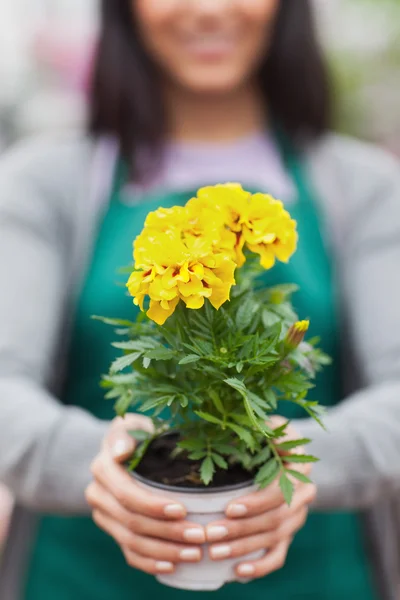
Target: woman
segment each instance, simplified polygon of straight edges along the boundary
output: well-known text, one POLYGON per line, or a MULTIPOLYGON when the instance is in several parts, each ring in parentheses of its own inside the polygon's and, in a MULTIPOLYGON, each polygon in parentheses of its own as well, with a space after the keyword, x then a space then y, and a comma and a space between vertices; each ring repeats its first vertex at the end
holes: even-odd
POLYGON ((393 512, 400 479, 399 345, 400 175, 398 164, 379 150, 329 134, 329 90, 307 0, 130 0, 103 0, 103 24, 92 91, 90 135, 82 139, 25 145, 2 162, 0 178, 0 278, 4 282, 0 302, 0 477, 12 490, 18 502, 3 563, 2 600, 120 600, 157 594, 164 599, 183 597, 186 593, 159 586, 152 574, 172 571, 180 561, 199 561, 201 543, 208 539, 213 560, 238 557, 237 579, 249 581, 246 587, 234 583, 215 593, 220 598, 302 598, 323 600, 394 598, 397 592, 400 554, 393 512), (293 412, 292 434, 312 438, 311 450, 322 459, 312 474, 319 493, 306 523, 307 506, 315 497, 314 487, 299 483, 291 507, 286 507, 276 485, 228 505, 226 519, 203 529, 185 520, 185 507, 140 491, 119 465, 134 450, 128 428, 149 427, 148 419, 134 415, 111 423, 112 407, 105 402, 97 381, 113 359, 112 332, 89 317, 94 314, 133 317, 132 303, 115 284, 118 268, 131 261, 131 243, 151 208, 185 201, 200 185, 233 180, 283 198, 298 223, 301 242, 292 263, 270 272, 275 281, 296 281, 302 290, 295 297, 300 314, 309 316, 334 364, 318 378, 315 396, 326 405, 328 434, 293 412), (242 561, 245 553, 259 548, 269 550, 259 562, 242 561), (345 340, 343 362, 339 359, 339 326, 345 340), (339 382, 347 376, 346 397, 339 382), (360 511, 368 508, 368 520, 361 520, 360 511), (89 517, 88 501, 93 510, 94 523, 89 517))

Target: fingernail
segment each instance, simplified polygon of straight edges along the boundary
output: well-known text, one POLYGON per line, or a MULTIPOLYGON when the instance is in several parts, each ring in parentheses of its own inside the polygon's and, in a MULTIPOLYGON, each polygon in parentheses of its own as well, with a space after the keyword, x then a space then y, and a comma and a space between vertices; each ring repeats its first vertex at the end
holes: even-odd
POLYGON ((173 571, 174 567, 174 565, 173 564, 169 562, 159 561, 160 562, 156 562, 155 567, 157 571, 162 573, 169 572, 173 571))
POLYGON ((220 546, 215 546, 211 548, 210 549, 210 554, 213 559, 221 559, 229 557, 231 554, 231 546, 227 545, 218 545, 220 546))
POLYGON ((248 510, 246 506, 242 504, 233 504, 227 507, 226 513, 228 517, 241 517, 247 514, 248 510))
POLYGON ((164 514, 169 517, 184 517, 186 513, 186 512, 183 506, 179 504, 169 504, 171 505, 167 505, 164 509, 164 514))
POLYGON ((240 576, 244 576, 245 577, 253 575, 255 572, 255 568, 253 565, 249 564, 243 564, 238 567, 238 572, 240 576))
POLYGON ((132 446, 130 442, 129 441, 122 439, 118 439, 114 444, 111 451, 113 456, 113 457, 118 458, 131 452, 132 452, 132 446))
POLYGON ((207 540, 211 542, 217 541, 222 539, 227 536, 229 532, 227 528, 224 526, 208 526, 206 529, 207 536, 207 540))
POLYGON ((188 548, 181 550, 181 551, 179 555, 181 560, 184 561, 199 561, 201 558, 201 554, 200 549, 194 548, 188 548))
POLYGON ((199 528, 190 528, 185 530, 184 529, 183 535, 184 539, 189 542, 198 543, 203 543, 206 541, 205 534, 204 530, 199 528))

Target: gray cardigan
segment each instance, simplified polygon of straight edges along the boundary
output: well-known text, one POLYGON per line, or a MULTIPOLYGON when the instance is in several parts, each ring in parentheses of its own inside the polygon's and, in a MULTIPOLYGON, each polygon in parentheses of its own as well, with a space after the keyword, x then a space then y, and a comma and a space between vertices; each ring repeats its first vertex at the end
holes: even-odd
MULTIPOLYGON (((22 567, 22 544, 26 547, 27 529, 36 510, 60 513, 88 513, 83 491, 90 479, 89 467, 108 425, 79 408, 61 405, 57 399, 62 373, 63 355, 68 344, 68 324, 72 317, 76 296, 90 256, 102 204, 94 174, 105 144, 75 135, 67 139, 34 141, 16 149, 0 161, 0 479, 12 489, 18 503, 0 580, 1 600, 17 600, 17 567, 22 567)), ((384 598, 396 599, 400 591, 400 507, 397 497, 400 486, 400 231, 400 169, 398 163, 385 152, 353 140, 330 135, 308 149, 305 161, 325 214, 341 292, 344 369, 348 394, 340 405, 330 410, 326 419, 327 434, 309 420, 295 424, 304 435, 313 439, 311 451, 321 458, 312 476, 319 489, 315 510, 354 509, 366 511, 366 523, 384 598)), ((111 165, 109 173, 104 173, 105 182, 110 181, 111 165)))

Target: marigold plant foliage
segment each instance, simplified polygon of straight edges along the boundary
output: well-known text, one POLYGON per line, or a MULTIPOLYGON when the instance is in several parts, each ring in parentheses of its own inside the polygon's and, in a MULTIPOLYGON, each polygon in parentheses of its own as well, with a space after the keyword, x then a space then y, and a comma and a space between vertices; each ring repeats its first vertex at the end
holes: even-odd
MULTIPOLYGON (((253 475, 260 486, 266 486, 278 476, 286 499, 289 503, 293 492, 293 479, 305 479, 290 463, 315 461, 314 456, 284 453, 310 440, 282 442, 286 426, 273 430, 269 424, 270 418, 281 401, 294 402, 320 423, 321 407, 306 398, 317 370, 329 359, 312 344, 304 342, 309 321, 299 321, 289 298, 296 288, 290 284, 269 288, 262 284, 262 275, 278 261, 287 262, 296 250, 297 242, 296 224, 281 202, 266 194, 246 192, 238 183, 203 187, 184 207, 162 208, 149 214, 141 233, 134 242, 134 268, 127 283, 128 290, 141 312, 136 322, 101 319, 117 328, 117 333, 125 339, 113 345, 124 352, 112 365, 102 384, 107 391, 106 397, 116 399, 116 412, 123 416, 130 408, 153 417, 157 435, 171 428, 180 432, 179 449, 199 464, 199 477, 205 485, 211 484, 216 469, 226 469, 238 462, 253 475)), ((136 467, 152 438, 147 438, 131 464, 136 467)))

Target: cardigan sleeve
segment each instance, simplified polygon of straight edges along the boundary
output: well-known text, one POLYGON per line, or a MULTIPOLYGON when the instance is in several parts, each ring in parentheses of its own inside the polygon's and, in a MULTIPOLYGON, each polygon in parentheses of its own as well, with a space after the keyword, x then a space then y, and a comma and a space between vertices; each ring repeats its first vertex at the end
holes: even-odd
MULTIPOLYGON (((363 508, 400 491, 400 167, 396 161, 381 151, 356 142, 342 143, 338 144, 340 168, 336 172, 336 184, 330 187, 330 203, 342 203, 341 212, 336 205, 330 214, 342 215, 341 221, 336 222, 336 257, 343 301, 342 328, 346 343, 343 349, 343 359, 348 371, 358 370, 360 384, 356 392, 348 396, 337 406, 329 410, 325 419, 326 433, 312 420, 300 420, 294 423, 302 435, 313 440, 308 449, 321 459, 314 468, 313 479, 318 486, 317 509, 363 508)), ((332 169, 334 157, 330 162, 324 158, 325 167, 332 169)))
POLYGON ((49 390, 57 349, 62 344, 68 307, 70 260, 73 245, 71 204, 77 191, 77 183, 87 171, 90 152, 73 141, 63 144, 36 141, 14 151, 0 160, 0 323, 0 479, 10 488, 18 503, 36 509, 57 512, 84 512, 88 510, 84 496, 85 485, 90 481, 90 463, 99 448, 108 424, 77 408, 63 406, 49 390))

